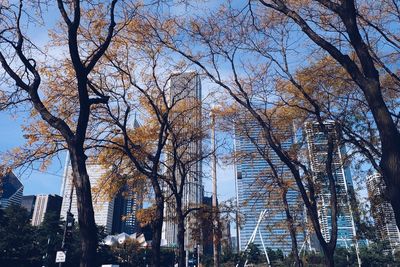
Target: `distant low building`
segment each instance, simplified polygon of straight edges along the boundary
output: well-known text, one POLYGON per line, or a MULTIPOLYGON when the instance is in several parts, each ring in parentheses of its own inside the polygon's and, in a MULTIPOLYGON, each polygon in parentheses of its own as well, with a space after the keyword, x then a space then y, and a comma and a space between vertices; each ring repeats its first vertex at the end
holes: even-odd
POLYGON ((46 213, 51 212, 58 216, 60 215, 61 206, 62 202, 62 197, 57 195, 37 195, 33 213, 32 220, 31 222, 33 226, 39 226, 43 221, 46 214, 46 213))
POLYGON ((23 185, 17 177, 11 172, 10 172, 0 178, 0 209, 4 209, 8 207, 8 206, 12 204, 20 206, 22 201, 23 193, 23 189, 24 189, 23 185))
POLYGON ((21 206, 26 209, 29 213, 30 218, 32 218, 32 217, 34 210, 35 205, 36 197, 35 195, 27 195, 29 196, 24 196, 22 197, 22 201, 21 206))

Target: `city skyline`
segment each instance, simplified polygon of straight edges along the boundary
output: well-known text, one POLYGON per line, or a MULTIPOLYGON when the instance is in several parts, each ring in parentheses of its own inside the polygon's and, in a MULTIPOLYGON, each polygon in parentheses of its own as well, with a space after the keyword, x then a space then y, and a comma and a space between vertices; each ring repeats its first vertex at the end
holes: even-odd
POLYGON ((46 1, 4 0, 0 9, 0 128, 0 175, 0 266, 50 266, 54 264, 88 267, 119 264, 135 267, 194 266, 306 266, 400 266, 400 38, 400 9, 397 1, 316 0, 312 1, 268 0, 242 1, 94 1, 71 0, 46 1), (146 246, 136 246, 133 234, 118 234, 118 244, 107 248, 102 235, 137 231, 137 222, 147 239, 146 246), (60 191, 62 199, 60 216, 53 216, 48 207, 52 195, 60 191), (238 251, 231 251, 230 222, 236 222, 238 251), (213 240, 213 256, 203 252, 202 248, 211 236, 213 240), (131 124, 137 116, 142 124, 136 131, 131 124), (247 126, 247 133, 240 132, 237 123, 247 126), (206 196, 212 190, 212 208, 206 196), (228 249, 218 249, 227 243, 228 249))

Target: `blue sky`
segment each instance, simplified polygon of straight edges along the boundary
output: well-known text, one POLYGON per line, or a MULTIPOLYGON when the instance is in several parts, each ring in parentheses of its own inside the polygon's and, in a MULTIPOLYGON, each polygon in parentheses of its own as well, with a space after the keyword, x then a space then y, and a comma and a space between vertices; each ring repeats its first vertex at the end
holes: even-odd
MULTIPOLYGON (((63 173, 62 165, 56 160, 46 172, 40 172, 31 168, 21 168, 14 171, 24 185, 24 195, 37 194, 44 194, 55 193, 59 194, 61 183, 62 171, 63 173)), ((5 152, 5 151, 24 144, 24 140, 21 126, 24 122, 23 114, 14 115, 7 112, 0 112, 0 152, 5 152)))

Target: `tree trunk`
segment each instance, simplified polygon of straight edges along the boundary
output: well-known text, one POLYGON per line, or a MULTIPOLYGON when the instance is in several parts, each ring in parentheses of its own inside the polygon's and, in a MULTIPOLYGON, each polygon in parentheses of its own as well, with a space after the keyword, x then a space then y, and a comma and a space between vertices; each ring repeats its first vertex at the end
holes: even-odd
MULTIPOLYGON (((397 226, 400 228, 400 168, 400 151, 397 149, 400 145, 396 146, 393 145, 392 150, 395 150, 386 153, 382 153, 382 157, 380 165, 381 165, 383 177, 386 186, 386 190, 387 196, 392 206, 395 216, 397 226)), ((400 139, 400 137, 396 137, 399 139, 394 141, 397 143, 400 139)))
POLYGON ((178 244, 178 266, 181 267, 185 267, 185 261, 186 257, 185 250, 185 235, 184 218, 182 221, 178 222, 178 232, 177 236, 178 244))
POLYGON ((160 249, 161 243, 162 229, 164 217, 164 199, 161 191, 159 187, 160 186, 153 186, 155 193, 156 207, 155 216, 152 227, 153 228, 152 239, 152 265, 153 267, 157 267, 161 266, 161 247, 160 249))
POLYGON ((334 251, 330 251, 330 250, 326 252, 324 252, 325 262, 326 266, 329 267, 333 267, 335 266, 334 259, 334 251))
POLYGON ((96 256, 96 251, 98 242, 97 237, 97 230, 95 222, 90 182, 86 167, 86 156, 82 150, 70 149, 70 153, 73 176, 73 183, 74 183, 77 200, 78 218, 82 253, 81 256, 80 267, 88 267, 95 266, 96 256))
POLYGON ((282 194, 282 198, 284 206, 286 217, 286 219, 291 239, 292 247, 292 251, 295 261, 295 266, 300 267, 304 266, 299 256, 298 246, 297 242, 296 229, 293 218, 290 212, 289 205, 287 199, 287 190, 283 190, 282 194))
POLYGON ((381 89, 379 83, 368 86, 364 91, 373 116, 378 128, 381 140, 382 152, 382 157, 380 162, 380 166, 382 170, 382 174, 386 187, 388 199, 390 200, 395 216, 397 226, 400 227, 400 148, 400 134, 395 125, 381 94, 381 89))
POLYGON ((324 255, 325 261, 325 266, 329 267, 333 267, 335 266, 334 261, 334 254, 336 246, 332 246, 328 244, 330 243, 324 243, 324 244, 320 242, 322 250, 324 255))
POLYGON ((179 198, 176 198, 176 217, 178 221, 177 223, 178 231, 177 235, 178 249, 178 266, 180 267, 184 267, 186 266, 185 261, 186 257, 185 250, 185 218, 182 211, 182 205, 181 198, 177 197, 179 198))

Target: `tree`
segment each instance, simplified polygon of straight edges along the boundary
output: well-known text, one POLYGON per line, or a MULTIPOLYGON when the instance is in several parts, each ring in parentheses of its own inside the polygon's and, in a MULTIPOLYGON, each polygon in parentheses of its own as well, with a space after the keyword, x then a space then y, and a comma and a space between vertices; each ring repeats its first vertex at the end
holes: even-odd
POLYGON ((109 104, 98 109, 99 113, 105 115, 97 117, 97 124, 107 131, 94 138, 103 142, 104 149, 99 153, 102 164, 111 170, 106 177, 114 189, 126 182, 137 186, 135 190, 145 192, 141 189, 151 187, 155 198, 152 222, 153 233, 152 252, 153 266, 160 266, 160 253, 161 231, 164 218, 165 193, 164 191, 166 176, 164 172, 170 158, 165 157, 173 123, 179 112, 175 112, 177 106, 183 106, 184 99, 187 95, 182 88, 171 88, 172 81, 178 79, 186 73, 186 67, 175 63, 173 59, 165 55, 164 49, 152 41, 152 36, 148 35, 146 30, 147 26, 138 19, 127 26, 114 41, 115 47, 106 54, 108 61, 104 63, 106 72, 99 71, 99 75, 104 78, 100 84, 93 85, 107 91, 110 96, 109 104), (131 127, 132 121, 138 126, 131 127), (113 70, 110 75, 109 64, 113 70), (170 92, 176 90, 175 95, 170 92), (132 66, 131 62, 137 62, 132 66))
MULTIPOLYGON (((76 0, 67 4, 59 0, 57 6, 61 16, 61 34, 54 36, 60 46, 65 44, 69 58, 54 62, 54 67, 62 62, 60 70, 65 74, 69 73, 73 78, 68 87, 69 95, 60 94, 59 87, 52 87, 61 84, 65 81, 55 76, 55 82, 45 78, 52 68, 46 68, 37 55, 38 49, 29 38, 29 31, 24 28, 25 24, 29 25, 36 20, 40 21, 43 10, 41 4, 19 2, 15 4, 11 3, 3 3, 1 7, 1 20, 2 30, 0 34, 0 61, 2 65, 2 86, 10 85, 8 89, 2 88, 2 109, 25 102, 31 104, 32 112, 40 117, 40 127, 51 129, 45 136, 51 133, 57 137, 42 146, 33 153, 31 158, 42 159, 55 154, 62 149, 68 149, 71 161, 73 176, 73 183, 76 190, 81 238, 81 266, 94 266, 97 242, 97 236, 91 194, 91 189, 86 167, 85 141, 89 122, 91 108, 96 105, 107 103, 108 97, 89 85, 94 78, 91 74, 93 70, 104 55, 117 31, 115 17, 117 0, 112 1, 106 5, 96 5, 91 2, 76 0), (71 101, 78 104, 74 110, 63 110, 64 105, 57 105, 61 103, 72 105, 71 101), (58 101, 48 102, 48 93, 52 93, 58 101), (94 42, 85 42, 92 38, 94 42), (50 146, 51 150, 46 150, 50 146)), ((31 135, 31 144, 39 140, 40 136, 31 135)), ((123 19, 130 18, 121 14, 123 19)))
POLYGON ((258 246, 253 243, 250 243, 245 253, 249 264, 258 264, 265 261, 260 249, 259 250, 258 246))
POLYGON ((42 223, 35 232, 35 237, 40 253, 43 257, 43 263, 45 266, 49 266, 56 261, 55 260, 56 253, 60 248, 62 240, 63 232, 63 223, 60 219, 58 213, 50 211, 46 212, 42 223))
POLYGON ((30 223, 30 219, 27 210, 15 205, 10 205, 4 210, 4 214, 0 216, 0 233, 1 237, 0 244, 0 261, 1 265, 8 266, 28 266, 40 264, 42 255, 39 252, 38 247, 35 243, 35 235, 34 231, 35 229, 30 223))
POLYGON ((374 243, 367 247, 362 247, 360 253, 361 251, 361 255, 363 262, 363 266, 386 266, 384 265, 391 266, 396 266, 399 264, 398 259, 394 259, 392 254, 389 252, 388 247, 389 247, 387 243, 380 241, 375 243, 374 243))
POLYGON ((297 25, 306 36, 318 47, 327 53, 345 69, 353 81, 363 92, 368 107, 371 112, 379 132, 381 152, 380 166, 385 182, 388 187, 388 195, 396 216, 397 225, 400 225, 400 202, 398 197, 400 190, 400 164, 400 134, 395 120, 398 116, 389 110, 387 102, 383 95, 382 81, 385 72, 393 78, 398 85, 399 79, 396 68, 396 63, 386 61, 386 55, 391 53, 398 54, 400 45, 396 37, 395 29, 398 24, 396 17, 399 13, 397 4, 393 1, 381 2, 380 12, 377 16, 373 15, 375 11, 366 1, 357 5, 354 0, 347 0, 338 2, 322 0, 303 2, 296 4, 286 1, 277 0, 269 1, 260 0, 261 5, 277 12, 288 18, 297 25), (387 51, 382 51, 382 47, 388 44, 392 47, 387 51), (308 21, 309 16, 318 17, 312 23, 308 21), (383 72, 379 72, 379 68, 383 68, 383 72), (300 8, 303 12, 299 12, 300 8))
POLYGON ((115 62, 116 69, 126 78, 130 81, 130 88, 125 88, 125 94, 112 94, 112 101, 121 102, 116 106, 108 105, 106 111, 111 118, 104 123, 111 123, 110 127, 116 129, 116 134, 107 139, 108 147, 100 153, 100 158, 105 167, 112 167, 106 177, 115 190, 122 182, 132 183, 136 191, 145 192, 144 188, 151 186, 155 196, 155 201, 150 218, 153 236, 152 248, 153 266, 160 266, 160 256, 161 232, 164 216, 165 193, 162 185, 167 179, 163 169, 168 165, 169 158, 164 158, 162 153, 167 153, 167 143, 169 139, 172 120, 172 110, 183 98, 175 97, 168 102, 170 88, 166 88, 170 80, 178 76, 177 71, 163 76, 158 76, 158 57, 156 53, 145 59, 153 62, 152 66, 142 71, 150 71, 154 74, 143 79, 143 85, 132 79, 135 71, 124 65, 117 65, 121 62, 115 62), (130 101, 129 94, 138 94, 145 119, 141 122, 144 124, 131 130, 128 125, 129 119, 132 114, 132 109, 136 104, 130 101))

